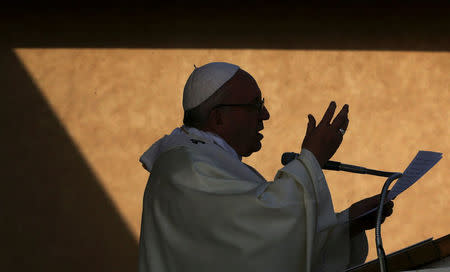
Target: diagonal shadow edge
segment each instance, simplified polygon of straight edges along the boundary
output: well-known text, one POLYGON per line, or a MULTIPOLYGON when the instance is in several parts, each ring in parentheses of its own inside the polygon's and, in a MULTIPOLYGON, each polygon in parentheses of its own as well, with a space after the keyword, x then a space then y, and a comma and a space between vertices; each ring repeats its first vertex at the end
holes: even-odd
POLYGON ((5 209, 2 230, 8 234, 2 247, 6 251, 2 253, 3 264, 15 271, 130 271, 137 270, 138 247, 137 242, 85 160, 25 69, 19 58, 10 49, 0 48, 0 67, 8 67, 7 72, 1 73, 0 80, 3 86, 1 122, 3 126, 2 139, 5 152, 2 157, 2 179, 5 183, 3 189, 4 195, 2 199, 5 209))

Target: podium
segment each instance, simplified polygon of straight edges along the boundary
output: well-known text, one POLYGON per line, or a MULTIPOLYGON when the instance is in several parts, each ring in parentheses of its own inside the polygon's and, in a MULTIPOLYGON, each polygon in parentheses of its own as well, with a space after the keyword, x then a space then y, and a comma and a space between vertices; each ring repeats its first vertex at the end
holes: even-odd
MULTIPOLYGON (((392 272, 395 271, 404 271, 421 269, 446 267, 450 270, 450 234, 435 240, 431 238, 405 248, 387 255, 387 261, 388 271, 392 272)), ((378 258, 369 262, 351 268, 345 271, 348 272, 375 272, 380 271, 378 258)))

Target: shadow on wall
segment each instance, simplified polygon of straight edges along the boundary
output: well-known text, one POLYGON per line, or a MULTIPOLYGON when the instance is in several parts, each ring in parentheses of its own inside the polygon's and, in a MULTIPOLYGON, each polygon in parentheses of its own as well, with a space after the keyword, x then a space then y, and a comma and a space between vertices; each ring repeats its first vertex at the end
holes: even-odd
POLYGON ((259 3, 251 5, 240 2, 235 5, 223 5, 218 9, 198 3, 176 4, 166 1, 149 9, 138 9, 126 6, 102 10, 90 9, 81 10, 47 9, 43 8, 38 11, 22 7, 18 10, 0 10, 0 32, 4 43, 13 48, 179 48, 260 49, 344 50, 448 51, 450 47, 448 36, 450 29, 448 8, 443 7, 425 8, 421 5, 400 5, 384 9, 360 6, 344 8, 309 8, 302 4, 259 3))
POLYGON ((1 266, 18 271, 137 271, 138 243, 128 229, 86 162, 20 62, 11 49, 2 49, 0 53, 0 67, 8 67, 8 71, 1 71, 0 78, 2 91, 1 106, 2 162, 2 213, 1 228, 3 236, 1 258, 1 266))

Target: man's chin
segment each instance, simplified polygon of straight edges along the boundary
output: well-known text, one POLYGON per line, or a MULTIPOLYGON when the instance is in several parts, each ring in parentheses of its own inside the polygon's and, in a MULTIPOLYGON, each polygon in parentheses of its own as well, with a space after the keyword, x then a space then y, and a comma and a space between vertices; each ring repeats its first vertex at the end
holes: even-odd
POLYGON ((252 154, 259 151, 262 147, 262 145, 260 141, 258 141, 252 149, 253 150, 251 150, 246 153, 241 156, 243 157, 248 157, 252 154))
POLYGON ((261 141, 258 141, 256 145, 255 150, 254 152, 258 152, 262 147, 262 145, 261 141))

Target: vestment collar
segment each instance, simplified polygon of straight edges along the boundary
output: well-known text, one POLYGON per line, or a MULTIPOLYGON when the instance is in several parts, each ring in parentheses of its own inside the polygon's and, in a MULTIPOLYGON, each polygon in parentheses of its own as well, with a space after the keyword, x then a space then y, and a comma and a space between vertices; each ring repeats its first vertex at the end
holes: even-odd
POLYGON ((236 151, 222 138, 218 135, 214 133, 197 129, 197 128, 185 126, 184 125, 178 128, 177 128, 172 131, 171 135, 176 135, 181 133, 185 133, 189 135, 193 135, 209 141, 219 146, 220 147, 235 158, 240 160, 241 162, 242 160, 242 156, 238 155, 236 151))

